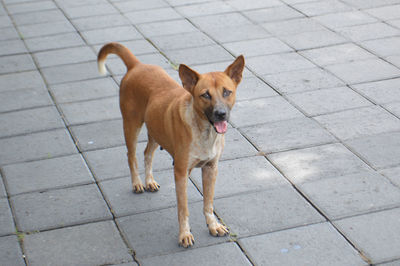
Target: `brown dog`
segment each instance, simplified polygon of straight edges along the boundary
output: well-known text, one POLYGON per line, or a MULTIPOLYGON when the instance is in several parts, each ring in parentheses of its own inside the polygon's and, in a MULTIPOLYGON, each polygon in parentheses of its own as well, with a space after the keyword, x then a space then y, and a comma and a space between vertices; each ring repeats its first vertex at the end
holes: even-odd
POLYGON ((121 82, 120 89, 120 107, 123 119, 123 126, 128 154, 128 159, 134 192, 141 193, 145 189, 149 191, 158 191, 159 187, 152 174, 152 163, 154 152, 159 145, 169 152, 174 161, 174 172, 178 209, 179 231, 179 242, 184 248, 193 245, 194 239, 190 231, 187 198, 187 188, 188 176, 194 167, 201 167, 204 199, 204 213, 210 233, 214 236, 222 236, 229 232, 227 228, 219 223, 213 212, 214 187, 217 174, 217 167, 224 145, 224 134, 227 130, 227 121, 229 117, 229 113, 235 102, 236 88, 241 80, 244 67, 244 57, 240 56, 223 72, 214 72, 203 74, 199 74, 185 65, 179 65, 179 75, 184 88, 175 81, 159 66, 143 64, 123 45, 116 43, 110 43, 102 47, 98 55, 99 72, 106 73, 104 63, 108 54, 116 54, 122 59, 127 68, 127 72, 121 82), (145 188, 139 177, 136 156, 136 150, 137 138, 144 121, 148 132, 148 142, 144 152, 145 158, 145 188))

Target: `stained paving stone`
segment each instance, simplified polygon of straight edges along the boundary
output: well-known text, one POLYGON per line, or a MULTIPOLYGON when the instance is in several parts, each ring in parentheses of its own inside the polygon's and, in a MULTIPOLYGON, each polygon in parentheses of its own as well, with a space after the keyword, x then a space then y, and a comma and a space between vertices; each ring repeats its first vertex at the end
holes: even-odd
POLYGON ((269 84, 283 94, 300 92, 313 90, 327 88, 331 88, 345 85, 344 83, 336 77, 328 72, 323 70, 319 68, 311 68, 309 69, 299 70, 288 72, 266 75, 262 78, 269 84))
POLYGON ((263 9, 259 9, 248 11, 243 11, 244 16, 245 15, 251 20, 256 23, 261 23, 266 22, 283 20, 299 18, 304 17, 304 15, 291 7, 286 5, 282 5, 280 6, 263 9))
POLYGON ((0 92, 9 91, 13 91, 19 89, 23 89, 39 87, 43 87, 45 86, 40 74, 37 70, 33 70, 35 71, 30 71, 18 73, 14 73, 2 75, 0 75, 0 92))
POLYGON ((265 191, 217 199, 214 202, 216 212, 223 217, 224 222, 228 225, 231 231, 239 237, 242 237, 270 232, 320 222, 324 220, 322 216, 319 215, 315 209, 310 206, 289 184, 265 191))
POLYGON ((355 246, 362 250, 365 255, 370 258, 372 263, 376 263, 398 259, 399 255, 400 239, 392 236, 400 234, 398 223, 400 212, 400 208, 380 212, 376 212, 348 218, 334 222, 336 226, 338 226, 339 230, 345 234, 355 246))
POLYGON ((243 133, 262 151, 266 153, 278 152, 292 149, 303 148, 316 145, 335 142, 335 138, 313 120, 308 118, 297 118, 293 119, 280 121, 254 126, 242 128, 243 133))
POLYGON ((305 265, 317 265, 321 264, 328 265, 342 265, 346 264, 357 265, 368 265, 361 258, 356 250, 328 223, 322 223, 301 227, 242 239, 238 241, 252 260, 259 265, 305 265))
POLYGON ((371 107, 366 107, 329 114, 314 117, 315 119, 337 137, 343 140, 351 139, 393 131, 400 130, 400 120, 383 109, 378 106, 373 106, 371 107))
POLYGON ((24 245, 27 258, 30 265, 48 265, 63 264, 86 265, 99 265, 120 263, 134 261, 123 241, 114 223, 110 221, 103 221, 105 222, 94 223, 37 233, 25 236, 24 241, 24 245))
POLYGON ((96 60, 96 56, 90 48, 86 46, 78 47, 62 49, 49 51, 45 51, 33 54, 38 64, 41 68, 52 66, 68 64, 78 63, 96 60))
POLYGON ((341 218, 400 206, 400 189, 391 184, 386 178, 377 173, 372 171, 368 171, 334 178, 324 179, 299 185, 300 190, 306 195, 308 199, 321 209, 323 213, 333 220, 341 218))
POLYGON ((343 44, 326 47, 313 49, 310 50, 300 51, 300 55, 301 54, 316 64, 322 66, 333 64, 337 64, 367 59, 377 58, 374 55, 356 45, 352 43, 347 43, 343 44))
POLYGON ((137 39, 141 39, 142 37, 138 31, 134 27, 130 26, 119 26, 117 27, 85 31, 81 33, 84 39, 90 44, 105 44, 109 42, 121 41, 125 41, 137 39))
POLYGON ((118 90, 118 86, 112 78, 106 77, 105 78, 101 78, 82 81, 72 82, 60 84, 51 85, 50 87, 51 91, 55 98, 58 103, 66 103, 78 101, 92 100, 94 99, 113 96, 117 96, 118 90))
POLYGON ((265 29, 260 26, 251 24, 246 24, 244 25, 239 25, 235 27, 231 26, 228 26, 224 28, 217 27, 215 28, 207 29, 206 33, 218 42, 222 43, 229 42, 242 41, 250 39, 264 38, 271 37, 271 36, 265 29))
POLYGON ((102 99, 88 101, 60 104, 63 113, 69 125, 73 125, 92 122, 110 119, 121 118, 119 107, 118 97, 111 97, 102 99))
POLYGON ((4 148, 0 152, 0 164, 4 165, 14 163, 42 159, 55 157, 77 153, 76 148, 69 134, 63 129, 58 129, 56 130, 48 131, 13 137, 0 139, 0 146, 4 148))
POLYGON ((380 173, 387 177, 391 182, 399 187, 400 187, 400 166, 397 167, 380 170, 380 173))
POLYGON ((251 265, 251 264, 236 244, 232 243, 225 243, 217 245, 202 248, 198 248, 184 252, 179 252, 171 254, 160 256, 156 256, 140 260, 141 265, 158 265, 162 264, 175 265, 183 265, 189 261, 195 261, 200 265, 206 265, 215 266, 223 264, 228 265, 251 265))
POLYGON ((171 21, 155 22, 138 25, 138 27, 143 34, 147 37, 175 34, 181 33, 194 32, 198 30, 192 25, 192 24, 185 20, 173 20, 171 21))
POLYGON ((248 58, 249 57, 261 55, 265 55, 278 53, 291 52, 294 50, 288 46, 288 45, 276 38, 268 38, 264 39, 260 39, 242 41, 238 42, 226 43, 223 46, 233 53, 236 56, 243 54, 248 58))
POLYGON ((125 17, 134 24, 149 23, 149 22, 164 21, 177 19, 181 19, 183 18, 174 8, 168 7, 164 7, 166 8, 154 9, 146 10, 142 10, 125 13, 125 17))
POLYGON ((370 170, 370 168, 360 159, 347 149, 341 144, 336 143, 319 146, 272 154, 267 156, 274 165, 288 178, 295 184, 300 184, 321 179, 325 179, 337 177, 370 170))
POLYGON ((252 125, 289 119, 299 117, 304 117, 301 113, 287 102, 281 97, 277 96, 278 97, 272 97, 253 100, 241 101, 235 104, 235 108, 231 111, 231 119, 230 119, 235 126, 240 127, 248 126, 252 125))
POLYGON ((44 107, 26 110, 10 112, 2 114, 0 114, 0 123, 5 128, 0 132, 0 137, 11 137, 9 136, 24 134, 54 129, 59 128, 63 128, 64 124, 57 110, 53 105, 49 107, 44 107))
POLYGON ((274 90, 263 81, 258 78, 254 77, 251 77, 247 78, 243 78, 237 89, 236 94, 236 101, 248 100, 261 98, 266 97, 275 96, 279 95, 274 90))
POLYGON ((7 198, 0 198, 0 236, 7 235, 14 233, 15 233, 15 228, 13 220, 12 215, 7 198))
POLYGON ((13 196, 11 199, 15 213, 18 226, 18 229, 25 232, 63 227, 77 224, 81 224, 98 220, 112 219, 112 216, 97 186, 90 184, 76 187, 24 194, 13 196))
POLYGON ((361 45, 370 51, 380 56, 384 57, 392 55, 400 55, 398 48, 400 44, 400 36, 396 36, 396 37, 387 38, 368 41, 362 42, 361 45))
POLYGON ((216 45, 206 46, 175 50, 166 52, 167 56, 174 62, 178 64, 183 63, 190 65, 194 65, 194 64, 198 65, 207 63, 220 62, 229 60, 233 61, 233 57, 226 50, 221 47, 216 45))
POLYGON ((0 112, 16 111, 22 109, 52 105, 53 103, 47 90, 47 89, 40 87, 39 88, 25 89, 14 90, 2 92, 0 92, 0 112))
POLYGON ((54 84, 63 83, 74 81, 85 80, 100 77, 97 67, 97 63, 93 61, 88 62, 66 65, 56 66, 44 68, 43 67, 42 72, 46 80, 50 85, 54 84))
POLYGON ((397 36, 400 32, 399 30, 395 28, 384 23, 376 23, 372 24, 368 24, 346 27, 336 29, 338 33, 339 33, 348 38, 356 42, 374 39, 384 38, 386 37, 397 36))
POLYGON ((95 16, 72 19, 71 22, 74 25, 81 31, 84 31, 104 28, 128 25, 130 24, 129 20, 123 16, 119 14, 110 14, 108 15, 95 16))
POLYGON ((347 87, 340 87, 338 88, 324 89, 301 93, 290 94, 286 95, 289 100, 304 111, 308 116, 314 116, 334 112, 361 107, 369 106, 373 104, 367 100, 351 89, 347 87))
POLYGON ((11 235, 13 236, 10 236, 0 237, 0 264, 3 265, 10 265, 21 266, 25 265, 25 264, 21 250, 21 249, 18 242, 17 236, 11 235))
POLYGON ((16 40, 8 40, 0 41, 0 56, 9 55, 26 53, 28 51, 27 50, 22 41, 23 40, 14 39, 16 40))
MULTIPOLYGON (((130 245, 135 251, 135 256, 139 259, 181 251, 183 249, 178 244, 179 227, 176 207, 150 212, 149 212, 118 218, 117 221, 121 228, 123 234, 127 239, 130 245)), ((203 202, 199 202, 189 204, 189 210, 190 214, 189 221, 192 233, 195 239, 195 244, 194 249, 215 244, 229 241, 229 237, 215 237, 211 236, 205 222, 204 216, 202 212, 203 208, 203 202)))
POLYGON ((157 36, 151 37, 151 41, 160 49, 164 51, 170 50, 190 48, 204 46, 208 46, 216 43, 205 34, 196 30, 195 32, 184 33, 169 35, 157 36), (179 39, 180 41, 176 41, 179 39))
POLYGON ((35 52, 47 50, 52 49, 57 49, 85 45, 80 35, 75 32, 66 33, 55 35, 45 36, 26 39, 25 42, 28 48, 31 52, 35 52))
MULTIPOLYGON (((155 172, 154 175, 155 180, 160 184, 160 190, 157 192, 147 192, 140 194, 133 193, 131 180, 130 176, 125 177, 102 182, 100 184, 106 198, 109 203, 114 215, 118 217, 147 212, 176 206, 176 196, 173 170, 163 171, 155 172)), ((202 197, 193 184, 189 180, 188 183, 187 193, 188 197, 188 202, 202 201, 202 197)), ((142 179, 143 184, 145 184, 144 176, 142 179)))
POLYGON ((400 102, 392 102, 394 103, 389 103, 384 105, 385 109, 386 109, 393 114, 399 118, 400 118, 400 102))
MULTIPOLYGON (((272 189, 283 185, 287 185, 288 183, 284 177, 262 156, 258 156, 252 157, 224 161, 220 161, 218 167, 218 174, 215 189, 215 198, 220 198, 250 192, 272 189), (226 184, 232 184, 227 187, 226 184)), ((191 178, 202 193, 202 182, 201 169, 194 169, 191 174, 191 178)))
POLYGON ((18 55, 6 56, 0 57, 0 74, 10 73, 15 72, 19 72, 29 70, 33 70, 36 68, 32 59, 30 55, 26 54, 20 54, 22 55, 18 55))
POLYGON ((378 20, 360 11, 352 11, 350 12, 343 12, 330 14, 319 16, 313 18, 322 24, 332 29, 336 29, 342 27, 359 25, 377 22, 378 20))
POLYGON ((346 141, 346 144, 350 146, 354 151, 370 163, 373 167, 378 169, 392 167, 400 164, 400 132, 395 132, 391 133, 387 133, 346 141))
POLYGON ((383 104, 391 102, 400 101, 400 78, 392 79, 362 84, 352 85, 353 88, 372 101, 377 104, 383 104))
POLYGON ((67 21, 63 20, 61 21, 57 21, 50 23, 47 22, 45 23, 26 25, 19 26, 18 28, 21 35, 24 39, 36 37, 41 36, 46 36, 50 35, 64 33, 73 32, 76 30, 75 29, 71 23, 67 21))
POLYGON ((7 184, 9 196, 11 196, 22 193, 31 192, 44 191, 55 188, 62 188, 75 185, 79 185, 93 183, 94 180, 90 172, 83 159, 79 154, 50 159, 9 165, 3 167, 4 178, 7 184))
POLYGON ((310 18, 300 18, 298 19, 293 19, 281 21, 263 23, 262 26, 269 32, 277 36, 289 35, 294 34, 301 32, 303 32, 316 31, 325 29, 321 24, 310 18))

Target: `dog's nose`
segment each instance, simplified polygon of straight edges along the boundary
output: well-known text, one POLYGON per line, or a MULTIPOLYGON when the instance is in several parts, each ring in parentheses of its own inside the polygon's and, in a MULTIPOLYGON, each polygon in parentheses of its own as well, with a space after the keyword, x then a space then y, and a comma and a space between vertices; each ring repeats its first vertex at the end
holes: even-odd
POLYGON ((216 120, 222 121, 226 119, 227 114, 225 110, 223 109, 218 109, 214 111, 214 116, 218 119, 216 120))

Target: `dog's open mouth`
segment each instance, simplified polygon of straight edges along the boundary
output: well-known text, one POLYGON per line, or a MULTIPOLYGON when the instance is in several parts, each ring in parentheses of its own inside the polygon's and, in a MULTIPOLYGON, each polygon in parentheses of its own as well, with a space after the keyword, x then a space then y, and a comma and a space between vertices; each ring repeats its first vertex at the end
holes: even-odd
POLYGON ((228 125, 227 121, 220 121, 212 123, 214 128, 215 129, 217 133, 222 134, 226 132, 227 130, 228 125))

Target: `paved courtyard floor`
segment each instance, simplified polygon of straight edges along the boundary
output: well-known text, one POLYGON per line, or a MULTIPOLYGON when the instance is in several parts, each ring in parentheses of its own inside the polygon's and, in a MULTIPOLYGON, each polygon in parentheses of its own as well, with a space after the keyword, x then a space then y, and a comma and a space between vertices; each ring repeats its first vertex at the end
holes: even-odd
MULTIPOLYGON (((0 265, 343 265, 400 265, 400 0, 121 0, 0 0, 0 265), (216 238, 209 235, 202 212, 202 191, 200 171, 194 171, 190 178, 188 193, 191 226, 196 242, 192 249, 178 247, 178 224, 171 157, 164 151, 157 151, 154 165, 155 177, 162 187, 158 193, 132 194, 118 102, 118 84, 125 72, 125 67, 117 56, 110 56, 106 64, 110 74, 101 77, 97 71, 96 52, 109 41, 118 41, 129 47, 142 62, 160 65, 178 81, 177 64, 185 63, 201 73, 225 69, 237 55, 244 54, 247 65, 237 95, 237 103, 232 113, 216 187, 215 213, 230 229, 230 236, 216 238)), ((140 171, 143 172, 143 151, 146 144, 146 135, 143 129, 138 147, 140 171)))

